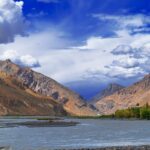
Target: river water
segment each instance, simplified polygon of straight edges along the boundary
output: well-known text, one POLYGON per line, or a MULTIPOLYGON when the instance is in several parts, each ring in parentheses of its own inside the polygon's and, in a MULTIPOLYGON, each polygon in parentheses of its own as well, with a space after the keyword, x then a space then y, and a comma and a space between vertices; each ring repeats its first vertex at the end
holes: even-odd
MULTIPOLYGON (((134 145, 139 145, 150 144, 150 121, 132 120, 108 120, 88 119, 76 119, 75 121, 81 122, 77 126, 65 127, 38 127, 30 128, 22 126, 18 127, 0 128, 0 146, 10 146, 14 150, 45 150, 62 148, 66 149, 75 148, 93 148, 107 146, 111 146, 134 145)), ((27 121, 24 119, 0 119, 0 123, 5 122, 27 121)))

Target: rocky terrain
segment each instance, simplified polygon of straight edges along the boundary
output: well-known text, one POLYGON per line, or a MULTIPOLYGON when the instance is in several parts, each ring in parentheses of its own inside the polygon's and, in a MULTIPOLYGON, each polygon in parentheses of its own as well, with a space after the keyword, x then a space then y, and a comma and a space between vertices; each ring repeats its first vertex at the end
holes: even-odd
MULTIPOLYGON (((108 147, 94 148, 82 148, 82 150, 88 150, 86 149, 93 150, 150 150, 150 146, 145 146, 147 145, 143 146, 116 146, 108 147)), ((78 149, 70 149, 73 150, 80 150, 78 149)))
POLYGON ((9 60, 5 60, 7 61, 0 61, 0 114, 3 115, 14 114, 18 114, 23 115, 21 114, 30 115, 49 114, 50 109, 53 113, 50 114, 52 114, 63 109, 64 110, 68 113, 72 115, 86 115, 93 115, 97 114, 93 107, 85 102, 83 98, 74 92, 65 87, 54 80, 48 77, 34 71, 29 68, 25 67, 20 67, 20 66, 13 63, 9 60), (57 108, 54 106, 59 106, 59 108, 57 108), (51 107, 54 107, 54 108, 51 109, 51 107))
POLYGON ((0 61, 0 115, 67 115, 67 114, 75 116, 93 116, 99 114, 111 114, 120 109, 125 109, 131 107, 143 106, 147 103, 150 103, 149 96, 150 98, 150 74, 146 76, 141 80, 137 82, 131 86, 127 87, 126 88, 120 85, 116 84, 111 84, 105 89, 101 93, 94 97, 93 103, 87 103, 81 96, 60 84, 54 80, 40 73, 34 71, 29 68, 25 67, 21 67, 13 63, 9 60, 4 61, 0 61))
MULTIPOLYGON (((86 149, 91 150, 150 150, 150 146, 145 145, 143 146, 116 146, 108 147, 94 148, 81 148, 81 149, 82 150, 88 150, 86 149)), ((71 150, 80 150, 80 149, 70 149, 71 150)))
POLYGON ((21 82, 10 76, 9 76, 3 72, 0 72, 0 116, 5 115, 67 115, 66 111, 63 108, 59 103, 52 98, 44 97, 43 95, 43 97, 37 94, 33 93, 29 90, 26 91, 25 87, 23 86, 21 82))
POLYGON ((112 83, 110 84, 103 90, 91 99, 91 102, 94 103, 107 96, 111 95, 120 90, 126 87, 123 86, 115 83, 112 83))
POLYGON ((146 103, 150 104, 150 74, 146 76, 143 79, 138 82, 137 82, 131 86, 122 89, 118 91, 113 94, 102 98, 97 101, 96 101, 94 105, 99 109, 101 115, 102 114, 111 114, 115 112, 116 110, 129 108, 130 107, 136 107, 145 105, 146 103))

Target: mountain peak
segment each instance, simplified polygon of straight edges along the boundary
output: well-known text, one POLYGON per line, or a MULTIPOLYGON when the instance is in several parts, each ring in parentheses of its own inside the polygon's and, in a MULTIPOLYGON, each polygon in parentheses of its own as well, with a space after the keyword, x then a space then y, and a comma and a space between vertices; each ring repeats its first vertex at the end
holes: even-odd
POLYGON ((13 62, 9 59, 6 59, 5 62, 7 63, 11 63, 13 62))
POLYGON ((105 90, 104 88, 104 92, 108 92, 106 91, 114 93, 115 92, 125 87, 121 85, 116 83, 111 83, 109 84, 108 85, 106 88, 105 90))
POLYGON ((125 87, 121 85, 116 83, 111 83, 109 84, 108 84, 106 88, 96 95, 96 96, 91 100, 95 102, 96 101, 101 99, 114 93, 118 91, 119 91, 125 87))
POLYGON ((99 109, 103 114, 111 114, 115 112, 117 110, 121 109, 125 109, 138 106, 143 106, 148 103, 149 105, 150 103, 150 99, 149 101, 150 93, 150 74, 149 74, 144 77, 144 78, 130 86, 127 87, 120 90, 119 91, 107 96, 103 97, 95 102, 95 104, 94 104, 98 110, 99 109))

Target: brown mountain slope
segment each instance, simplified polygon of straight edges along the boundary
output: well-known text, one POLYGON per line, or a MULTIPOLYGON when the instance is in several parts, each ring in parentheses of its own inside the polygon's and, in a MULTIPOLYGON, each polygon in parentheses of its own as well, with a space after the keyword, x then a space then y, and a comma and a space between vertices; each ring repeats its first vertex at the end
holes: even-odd
POLYGON ((91 99, 90 103, 93 103, 91 104, 95 103, 101 99, 105 97, 113 94, 118 91, 119 91, 125 87, 116 83, 112 83, 110 84, 103 90, 95 96, 93 96, 95 97, 91 99))
POLYGON ((0 73, 0 115, 53 115, 66 115, 67 113, 63 110, 62 106, 55 101, 51 98, 41 97, 36 94, 30 94, 28 93, 29 91, 26 92, 24 87, 23 87, 21 83, 12 77, 6 75, 5 73, 1 72, 0 73))
POLYGON ((146 76, 141 80, 142 81, 137 82, 131 86, 130 86, 119 91, 109 96, 107 96, 101 99, 95 103, 95 105, 99 110, 101 115, 102 114, 111 114, 115 112, 116 110, 121 109, 125 109, 129 107, 142 106, 149 102, 150 105, 150 74, 146 76))
POLYGON ((34 71, 29 68, 24 68, 17 65, 13 63, 9 60, 5 60, 7 61, 0 61, 0 71, 5 72, 7 76, 8 75, 19 81, 21 84, 25 89, 29 93, 33 95, 34 93, 37 95, 43 96, 48 98, 51 97, 57 101, 58 103, 62 105, 65 110, 69 113, 73 115, 95 115, 95 111, 91 108, 88 105, 80 96, 67 88, 63 86, 54 80, 48 77, 34 71))

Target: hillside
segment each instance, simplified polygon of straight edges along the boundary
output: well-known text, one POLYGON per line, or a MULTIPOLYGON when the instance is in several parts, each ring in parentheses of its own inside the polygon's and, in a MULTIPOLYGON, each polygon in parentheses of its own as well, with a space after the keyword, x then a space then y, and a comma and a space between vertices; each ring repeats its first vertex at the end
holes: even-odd
POLYGON ((101 99, 107 96, 111 95, 120 90, 124 88, 124 86, 114 83, 109 84, 105 89, 104 89, 91 99, 91 103, 95 103, 101 99))
MULTIPOLYGON (((26 98, 29 102, 30 101, 27 97, 32 95, 37 97, 38 94, 38 99, 40 103, 44 102, 40 99, 44 97, 51 103, 51 99, 54 99, 57 103, 63 107, 65 111, 72 115, 95 115, 95 110, 82 99, 79 95, 60 84, 54 80, 48 77, 34 71, 29 68, 25 67, 20 67, 20 66, 13 63, 9 60, 5 60, 7 61, 0 61, 0 71, 4 73, 5 75, 10 77, 14 79, 18 82, 19 82, 19 85, 16 85, 17 89, 17 91, 13 91, 11 90, 16 90, 11 87, 8 87, 9 89, 6 88, 4 94, 2 90, 1 94, 4 98, 6 94, 8 96, 7 92, 12 94, 12 95, 16 94, 16 98, 19 94, 20 95, 24 97, 20 97, 20 101, 24 101, 26 98), (20 86, 21 84, 21 88, 23 87, 24 88, 20 90, 20 86)), ((18 111, 23 111, 19 106, 18 111)), ((42 108, 45 109, 45 107, 42 108)), ((57 111, 59 111, 58 108, 57 111)))
POLYGON ((67 114, 64 110, 60 104, 51 98, 42 97, 36 94, 29 90, 26 91, 24 87, 21 83, 14 78, 7 75, 3 72, 0 72, 0 115, 52 115, 50 116, 57 115, 65 115, 67 114))
POLYGON ((143 79, 138 82, 137 82, 131 86, 128 87, 120 90, 113 94, 109 96, 107 96, 101 99, 94 104, 99 110, 100 112, 100 114, 111 114, 115 112, 117 110, 122 109, 126 109, 130 107, 142 106, 146 104, 146 103, 150 104, 150 74, 146 76, 143 79))

